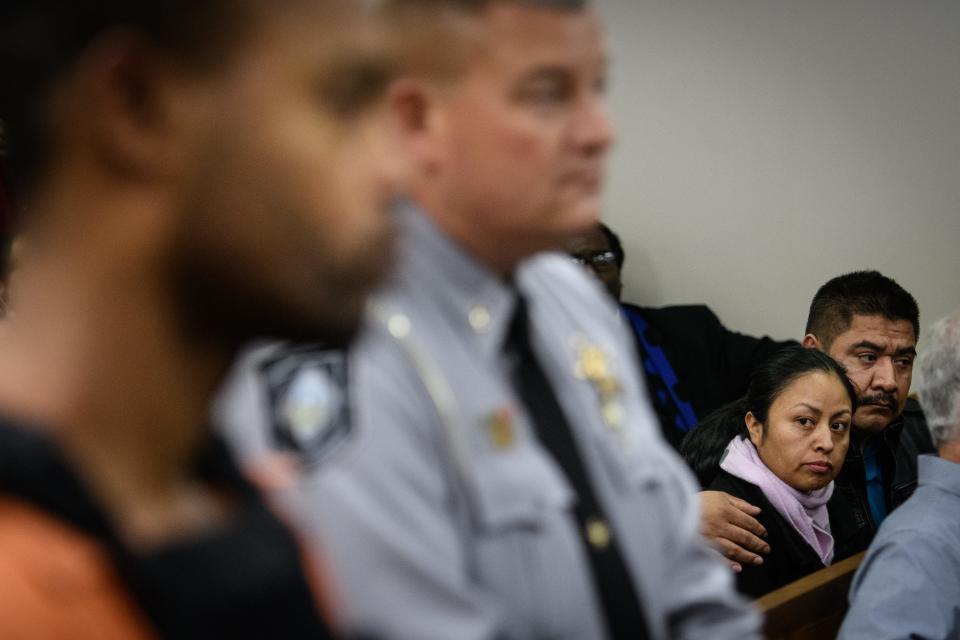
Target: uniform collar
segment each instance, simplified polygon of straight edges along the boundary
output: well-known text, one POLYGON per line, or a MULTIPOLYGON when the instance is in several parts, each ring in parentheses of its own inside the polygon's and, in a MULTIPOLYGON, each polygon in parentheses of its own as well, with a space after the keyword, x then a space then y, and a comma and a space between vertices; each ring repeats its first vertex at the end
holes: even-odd
POLYGON ((942 459, 934 455, 925 454, 918 457, 918 480, 920 485, 933 487, 960 497, 960 464, 942 459))
POLYGON ((438 227, 427 214, 414 205, 407 202, 398 209, 398 221, 401 232, 401 279, 405 285, 418 288, 429 287, 431 301, 437 304, 443 317, 457 329, 473 335, 486 355, 493 356, 501 351, 517 300, 516 289, 470 255, 438 227))

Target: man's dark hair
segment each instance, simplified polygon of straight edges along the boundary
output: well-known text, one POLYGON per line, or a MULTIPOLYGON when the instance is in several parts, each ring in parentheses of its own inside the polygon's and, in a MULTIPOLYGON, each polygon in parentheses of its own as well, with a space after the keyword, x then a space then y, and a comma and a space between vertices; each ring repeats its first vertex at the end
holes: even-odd
POLYGON ((30 192, 44 171, 52 153, 43 122, 47 113, 47 104, 57 84, 81 58, 83 52, 104 33, 112 29, 129 29, 145 36, 158 45, 198 65, 223 58, 223 48, 233 36, 247 2, 243 0, 84 0, 3 0, 0 4, 0 119, 4 124, 9 186, 18 196, 30 192))
POLYGON ((625 253, 620 239, 618 235, 604 223, 600 222, 599 224, 599 228, 606 238, 611 250, 615 254, 618 269, 622 269, 625 259, 625 253))
POLYGON ((817 336, 824 348, 828 348, 835 338, 849 329, 854 317, 860 315, 879 315, 891 321, 907 320, 913 325, 915 337, 919 338, 919 309, 914 297, 893 280, 875 271, 857 271, 833 278, 818 290, 811 304, 805 332, 817 336))
POLYGON ((763 426, 763 433, 766 434, 770 407, 783 391, 798 378, 809 373, 820 372, 836 375, 842 383, 855 412, 858 400, 857 392, 842 366, 820 350, 791 346, 779 351, 759 365, 753 373, 746 396, 719 409, 708 416, 684 438, 680 452, 705 489, 711 484, 718 471, 723 454, 728 444, 735 436, 749 436, 744 418, 749 411, 763 426))

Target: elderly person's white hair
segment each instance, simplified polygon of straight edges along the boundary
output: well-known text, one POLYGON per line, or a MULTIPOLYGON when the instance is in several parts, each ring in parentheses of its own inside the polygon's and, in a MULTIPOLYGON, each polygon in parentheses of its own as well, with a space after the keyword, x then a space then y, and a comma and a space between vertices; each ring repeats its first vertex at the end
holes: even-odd
POLYGON ((954 439, 960 439, 960 309, 934 324, 926 338, 926 344, 918 356, 916 367, 917 382, 916 386, 934 444, 938 447, 954 439))

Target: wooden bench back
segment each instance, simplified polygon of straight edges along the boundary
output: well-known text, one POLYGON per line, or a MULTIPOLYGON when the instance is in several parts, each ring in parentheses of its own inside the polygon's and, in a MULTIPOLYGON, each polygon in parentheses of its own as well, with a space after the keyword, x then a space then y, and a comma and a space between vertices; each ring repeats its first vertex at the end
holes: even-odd
POLYGON ((835 638, 848 608, 848 593, 852 579, 866 552, 862 552, 800 579, 762 597, 755 602, 765 616, 764 631, 765 637, 771 640, 821 640, 835 638))

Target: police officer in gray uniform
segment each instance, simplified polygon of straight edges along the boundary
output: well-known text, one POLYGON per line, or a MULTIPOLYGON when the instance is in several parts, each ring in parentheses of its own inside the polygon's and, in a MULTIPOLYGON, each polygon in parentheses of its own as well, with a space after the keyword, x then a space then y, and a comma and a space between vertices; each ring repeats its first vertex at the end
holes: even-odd
POLYGON ((409 75, 394 84, 392 104, 403 121, 414 164, 410 203, 397 212, 401 239, 396 274, 372 304, 367 326, 345 363, 317 349, 267 344, 248 354, 226 392, 217 417, 248 461, 266 460, 265 453, 292 452, 300 457, 299 479, 278 496, 302 531, 322 548, 342 595, 346 628, 388 638, 425 639, 548 638, 750 638, 758 633, 758 617, 734 593, 729 569, 701 538, 694 480, 659 435, 624 328, 600 287, 564 256, 541 253, 597 222, 602 163, 612 136, 600 99, 606 59, 597 14, 576 0, 496 0, 472 3, 435 0, 392 0, 393 17, 407 47, 448 45, 436 68, 413 56, 405 59, 409 75), (334 394, 336 381, 349 380, 348 402, 334 394))

